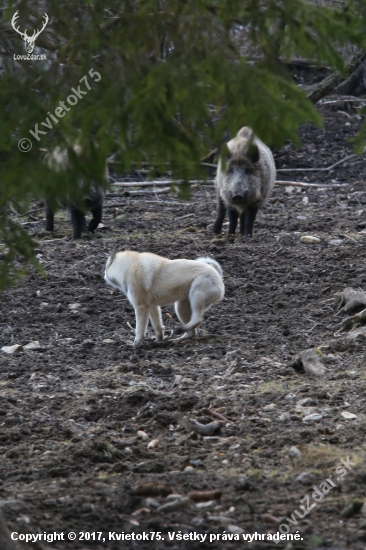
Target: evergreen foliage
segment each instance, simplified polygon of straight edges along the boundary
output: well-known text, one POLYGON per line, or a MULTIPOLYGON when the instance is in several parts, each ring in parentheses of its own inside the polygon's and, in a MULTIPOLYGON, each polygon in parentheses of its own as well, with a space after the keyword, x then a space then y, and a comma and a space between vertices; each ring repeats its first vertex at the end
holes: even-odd
POLYGON ((200 159, 214 146, 219 147, 243 125, 249 125, 270 146, 278 146, 289 139, 296 143, 298 125, 307 121, 321 125, 321 119, 304 93, 289 76, 284 63, 295 55, 342 70, 345 61, 340 53, 342 44, 353 44, 364 49, 366 40, 366 3, 362 1, 317 2, 306 0, 129 0, 21 0, 3 2, 0 8, 0 55, 5 69, 0 76, 0 100, 1 120, 0 143, 0 249, 1 256, 0 289, 23 273, 26 262, 34 262, 34 245, 24 229, 12 220, 14 210, 22 214, 26 212, 32 198, 58 201, 76 196, 75 182, 79 177, 86 187, 93 181, 103 184, 105 159, 114 152, 120 164, 119 171, 126 172, 145 160, 164 172, 169 168, 173 177, 186 179, 200 175, 200 159), (45 60, 13 59, 26 54, 24 42, 10 24, 16 10, 19 16, 15 25, 22 32, 41 28, 45 12, 50 20, 35 42, 34 55, 47 55, 45 60), (52 172, 43 162, 44 152, 60 145, 69 148, 70 168, 60 173, 52 172), (31 141, 32 149, 25 153, 18 148, 18 140, 25 138, 31 141), (81 158, 74 154, 71 146, 78 139, 84 152, 81 158), (70 95, 80 96, 73 107, 67 100, 70 95))

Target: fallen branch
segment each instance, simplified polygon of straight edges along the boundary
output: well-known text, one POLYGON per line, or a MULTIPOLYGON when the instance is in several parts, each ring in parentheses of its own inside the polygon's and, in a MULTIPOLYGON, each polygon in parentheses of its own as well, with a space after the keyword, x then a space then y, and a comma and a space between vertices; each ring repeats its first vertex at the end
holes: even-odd
MULTIPOLYGON (((336 71, 324 79, 319 83, 312 88, 307 95, 307 99, 308 99, 314 103, 317 103, 320 99, 328 94, 332 90, 336 88, 339 84, 345 80, 344 76, 338 71, 336 71)), ((364 60, 366 57, 366 50, 361 50, 351 57, 349 61, 345 65, 345 71, 344 71, 346 75, 351 75, 364 60)))
POLYGON ((180 180, 154 180, 156 181, 144 182, 115 182, 111 185, 122 187, 149 187, 153 186, 174 185, 190 185, 206 183, 208 182, 211 183, 215 180, 194 180, 187 182, 180 180))
POLYGON ((345 162, 359 155, 355 154, 352 154, 348 156, 327 167, 319 168, 288 168, 278 169, 275 171, 280 172, 292 172, 297 171, 302 172, 309 171, 316 172, 325 171, 329 171, 331 170, 340 164, 345 162))
POLYGON ((343 187, 348 185, 348 183, 338 184, 329 184, 311 183, 305 182, 289 181, 285 181, 277 180, 275 183, 276 185, 285 186, 309 187, 322 188, 334 188, 343 187))

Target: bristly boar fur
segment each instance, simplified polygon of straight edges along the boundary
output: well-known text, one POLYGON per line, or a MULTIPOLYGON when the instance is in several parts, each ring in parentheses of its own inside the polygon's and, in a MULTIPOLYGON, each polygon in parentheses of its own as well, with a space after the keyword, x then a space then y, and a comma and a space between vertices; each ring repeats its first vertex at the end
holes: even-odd
POLYGON ((258 211, 263 205, 274 185, 276 174, 275 164, 271 150, 258 138, 254 135, 252 129, 248 127, 243 127, 234 138, 227 143, 228 152, 225 171, 220 158, 215 183, 217 194, 217 217, 212 231, 217 234, 221 231, 227 209, 229 221, 229 227, 228 234, 235 234, 238 218, 240 218, 240 234, 247 237, 252 236, 254 222, 258 211))
MULTIPOLYGON (((87 230, 94 233, 102 219, 104 196, 104 191, 98 186, 93 184, 90 189, 89 195, 83 198, 80 205, 69 204, 60 206, 67 206, 70 212, 73 229, 73 235, 74 239, 80 239, 82 232, 87 230), (91 211, 92 217, 87 227, 85 216, 85 211, 91 211)), ((45 161, 50 168, 57 172, 61 171, 68 168, 69 164, 67 149, 56 147, 53 151, 46 156, 45 161)), ((45 205, 46 223, 46 230, 54 232, 54 212, 50 205, 46 201, 45 205)), ((77 155, 81 155, 82 150, 79 144, 76 144, 72 147, 77 155)), ((106 165, 105 179, 108 180, 108 169, 106 165)))

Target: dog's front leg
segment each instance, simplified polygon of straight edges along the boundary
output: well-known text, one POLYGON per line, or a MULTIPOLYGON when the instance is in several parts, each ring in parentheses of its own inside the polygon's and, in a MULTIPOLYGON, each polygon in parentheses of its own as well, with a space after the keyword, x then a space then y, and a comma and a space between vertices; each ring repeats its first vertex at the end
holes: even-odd
POLYGON ((156 337, 158 342, 162 341, 164 337, 163 325, 161 313, 161 310, 159 306, 151 306, 149 312, 149 316, 155 332, 156 333, 156 337))
POLYGON ((149 309, 144 305, 135 306, 136 324, 136 332, 135 339, 133 344, 134 348, 141 344, 144 338, 146 333, 149 315, 149 309))

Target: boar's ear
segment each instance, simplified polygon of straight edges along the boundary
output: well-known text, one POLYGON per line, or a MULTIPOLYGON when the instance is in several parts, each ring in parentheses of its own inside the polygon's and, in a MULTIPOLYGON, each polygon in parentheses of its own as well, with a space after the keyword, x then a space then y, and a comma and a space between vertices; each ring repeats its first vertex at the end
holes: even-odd
POLYGON ((252 143, 249 144, 247 155, 249 159, 253 164, 258 162, 260 157, 258 146, 252 142, 252 143))
POLYGON ((222 170, 225 171, 226 169, 227 163, 230 159, 232 155, 232 153, 229 148, 227 144, 223 144, 220 157, 222 170))

